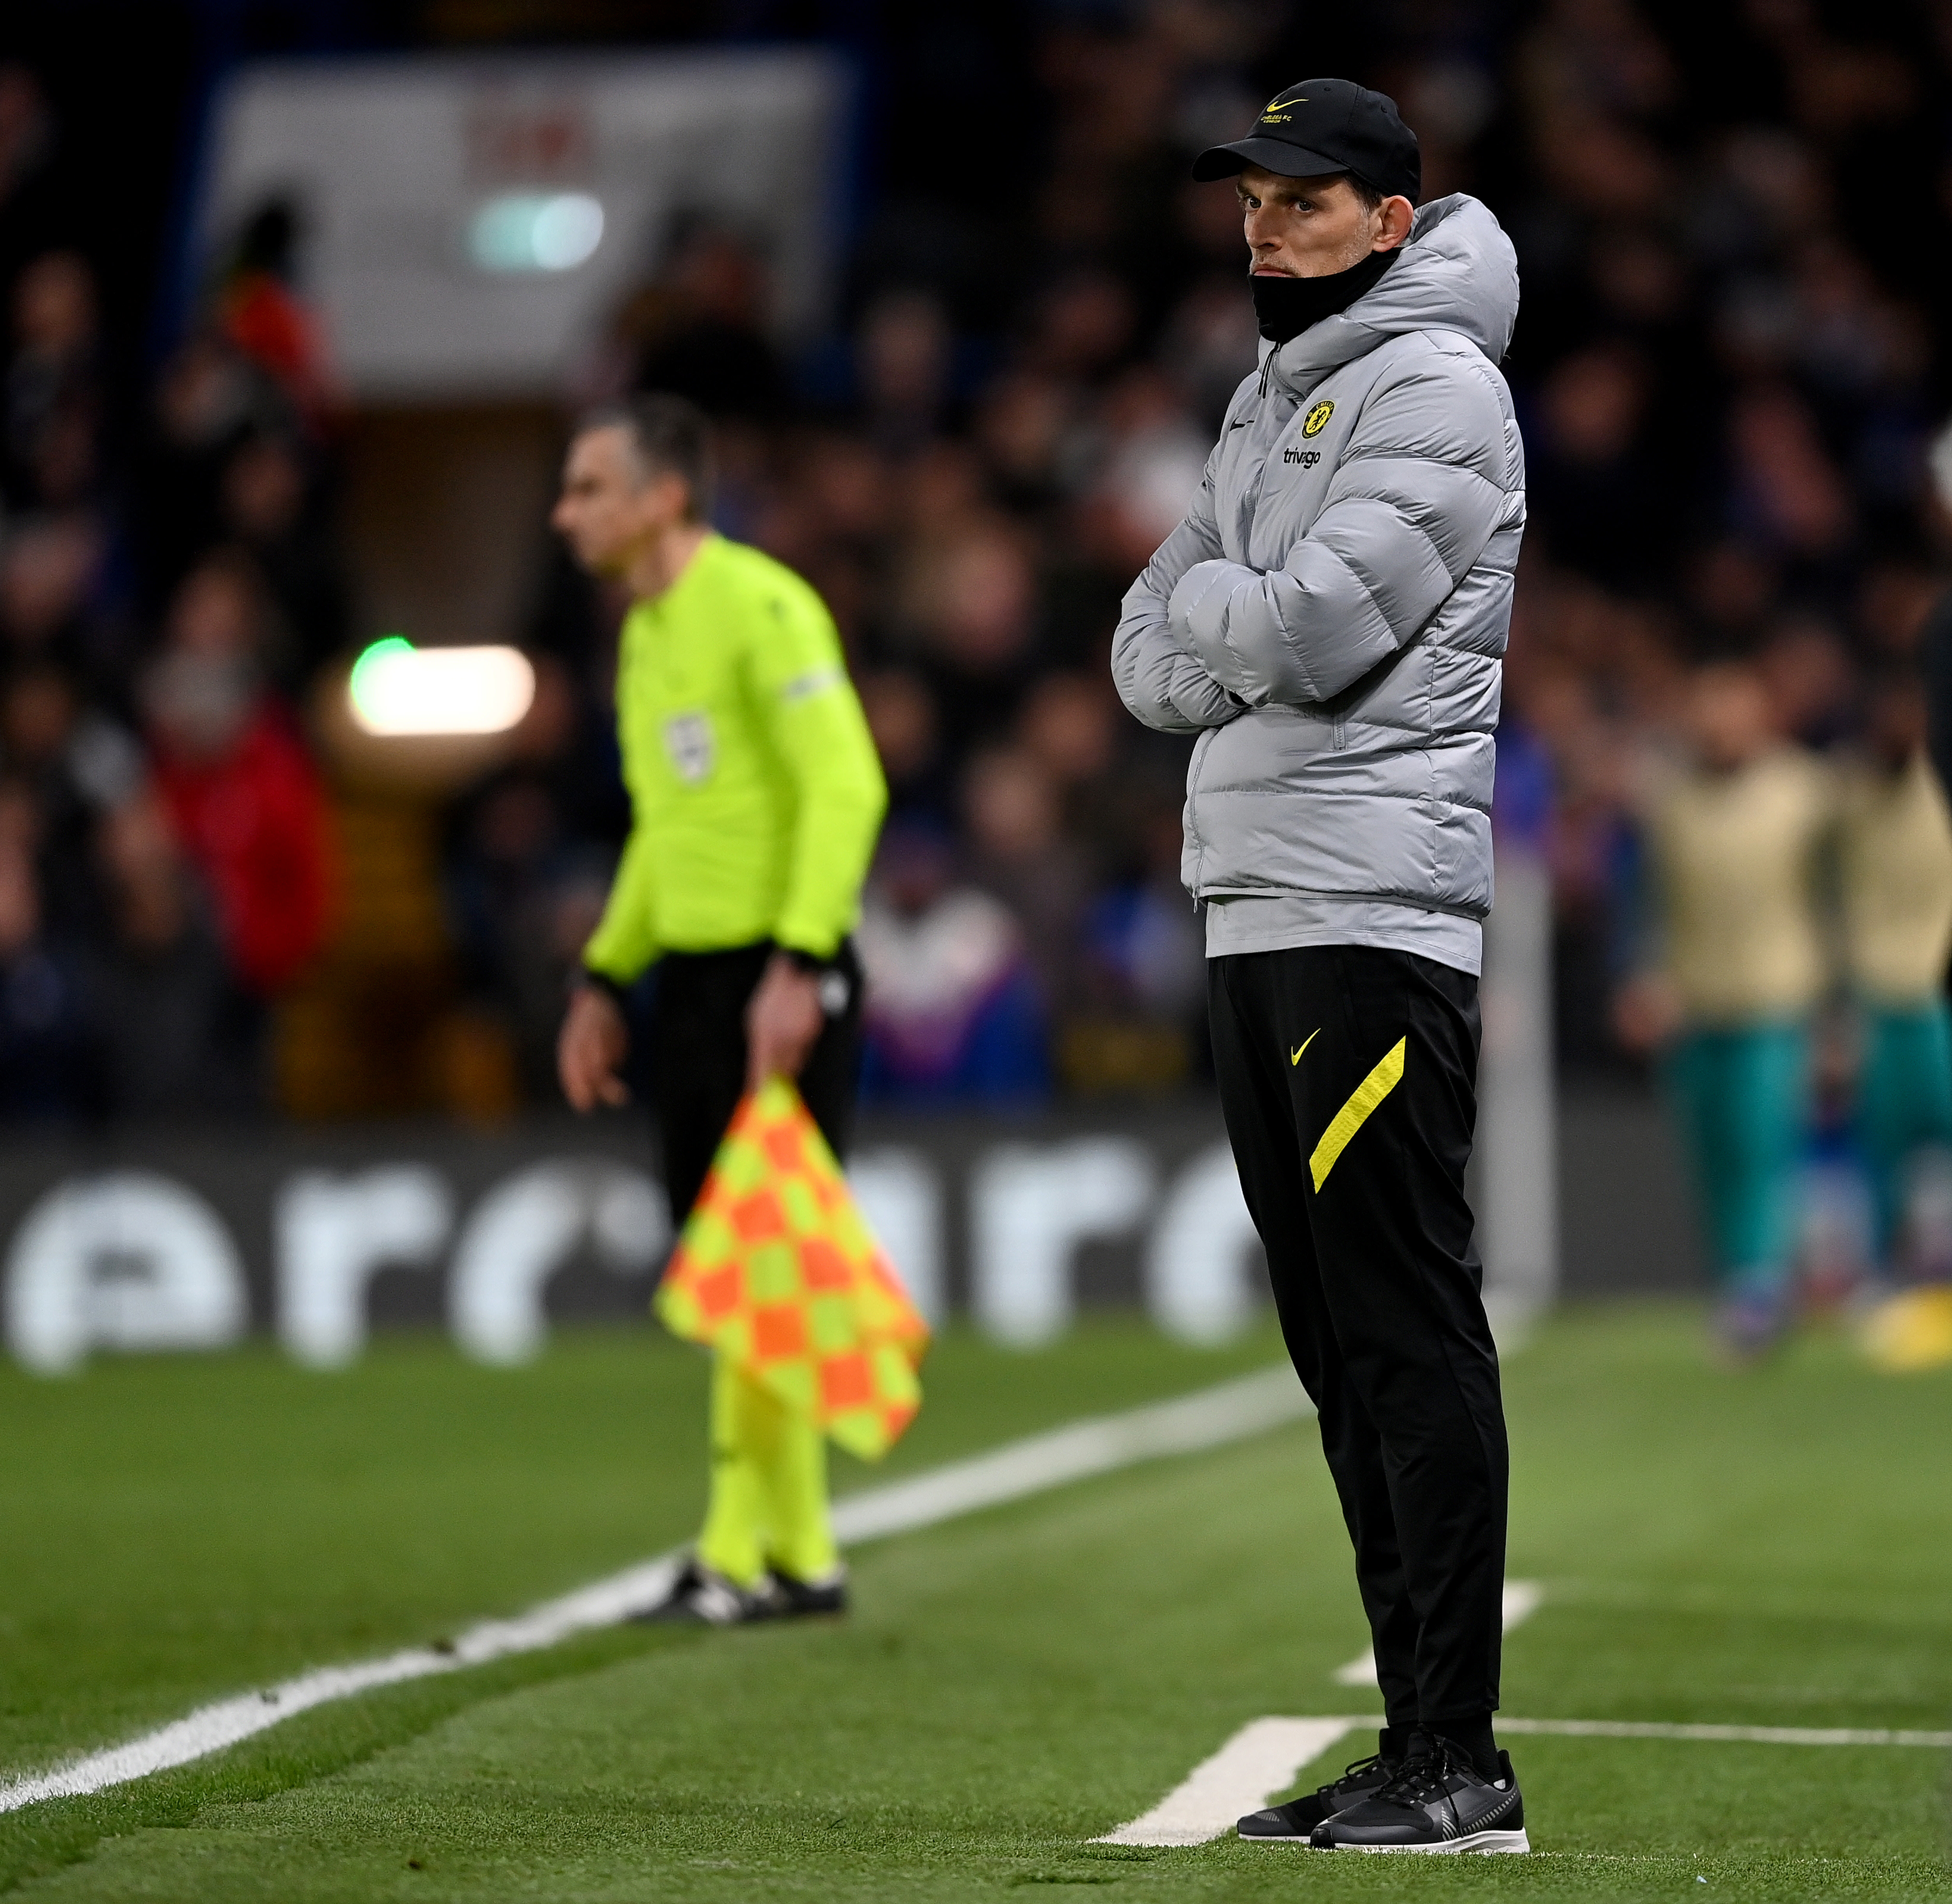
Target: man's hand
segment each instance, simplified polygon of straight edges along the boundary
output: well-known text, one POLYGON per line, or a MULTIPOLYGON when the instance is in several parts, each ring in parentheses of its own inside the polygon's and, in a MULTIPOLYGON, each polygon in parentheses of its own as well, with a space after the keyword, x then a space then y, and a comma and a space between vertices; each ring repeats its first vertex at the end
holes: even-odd
POLYGON ((1620 988, 1613 1001, 1613 1017, 1616 1036, 1629 1051, 1641 1056, 1648 1055, 1672 1039, 1681 1029, 1684 1014, 1681 1001, 1669 981, 1660 974, 1647 973, 1631 979, 1620 988))
POLYGON ((559 1035, 557 1054, 559 1078, 568 1101, 580 1113, 587 1113, 599 1104, 619 1107, 629 1101, 629 1091, 617 1073, 629 1048, 629 1033, 624 1016, 613 997, 597 985, 585 984, 574 991, 559 1035))
POLYGON ((748 1003, 745 1021, 748 1048, 747 1091, 755 1090, 775 1073, 796 1079, 820 1033, 824 1018, 818 978, 800 970, 784 953, 775 951, 769 960, 762 980, 748 1003))

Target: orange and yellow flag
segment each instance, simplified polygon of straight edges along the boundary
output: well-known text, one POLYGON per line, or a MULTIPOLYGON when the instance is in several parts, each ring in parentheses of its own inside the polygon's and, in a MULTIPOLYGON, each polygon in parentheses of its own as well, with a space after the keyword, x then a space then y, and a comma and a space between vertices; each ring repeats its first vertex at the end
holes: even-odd
POLYGON ((743 1100, 734 1116, 654 1300, 656 1312, 677 1336, 710 1345, 789 1406, 805 1413, 840 1446, 864 1458, 878 1458, 899 1437, 921 1405, 918 1370, 930 1333, 859 1212, 833 1154, 791 1082, 777 1076, 743 1100))

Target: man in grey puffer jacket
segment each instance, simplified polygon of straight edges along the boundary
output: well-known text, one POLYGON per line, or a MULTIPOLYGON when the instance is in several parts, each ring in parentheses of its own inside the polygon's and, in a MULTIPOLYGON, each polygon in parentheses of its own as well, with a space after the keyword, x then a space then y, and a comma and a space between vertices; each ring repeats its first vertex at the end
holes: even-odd
POLYGON ((1291 1356, 1319 1411, 1324 1445, 1351 1535, 1388 1719, 1377 1757, 1306 1799, 1241 1820, 1242 1836, 1374 1850, 1526 1849, 1517 1781, 1495 1741, 1508 1462, 1497 1374, 1463 1185, 1474 1120, 1481 922, 1491 903, 1493 735, 1524 509, 1522 448, 1499 370, 1518 306, 1513 248, 1487 208, 1461 194, 1418 208, 1418 147, 1386 97, 1335 79, 1284 88, 1244 139, 1202 154, 1194 177, 1237 180, 1263 341, 1259 370, 1237 390, 1192 508, 1128 593, 1112 656, 1121 697, 1149 725, 1198 735, 1189 774, 1183 877, 1205 911, 1214 1051, 1229 1132, 1291 1356))

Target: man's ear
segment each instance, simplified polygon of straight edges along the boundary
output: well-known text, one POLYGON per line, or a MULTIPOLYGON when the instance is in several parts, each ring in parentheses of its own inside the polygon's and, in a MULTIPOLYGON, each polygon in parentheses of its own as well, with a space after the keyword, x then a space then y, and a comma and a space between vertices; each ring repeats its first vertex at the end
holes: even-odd
POLYGON ((1385 252, 1398 248, 1407 240, 1413 222, 1414 208, 1406 197, 1394 195, 1384 200, 1378 208, 1378 228, 1372 249, 1385 252))
POLYGON ((690 499, 689 487, 684 478, 671 471, 656 472, 645 487, 645 501, 649 512, 660 522, 676 523, 688 518, 690 499))

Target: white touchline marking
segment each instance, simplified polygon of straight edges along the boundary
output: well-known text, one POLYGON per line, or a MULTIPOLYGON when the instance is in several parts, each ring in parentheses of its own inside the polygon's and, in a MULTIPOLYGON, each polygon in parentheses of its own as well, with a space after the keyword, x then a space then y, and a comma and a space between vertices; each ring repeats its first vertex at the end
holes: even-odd
POLYGON ((1309 1719, 1272 1717, 1254 1720, 1243 1727, 1148 1812, 1090 1842, 1132 1846, 1185 1846, 1207 1842, 1225 1834, 1242 1815, 1259 1808, 1293 1783, 1301 1769, 1365 1721, 1345 1718, 1309 1719))
MULTIPOLYGON (((1259 1808, 1295 1783, 1301 1771, 1352 1730, 1376 1726, 1378 1715, 1361 1717, 1256 1718, 1245 1724, 1150 1811, 1090 1842, 1140 1846, 1178 1846, 1208 1842, 1225 1835, 1240 1815, 1259 1808)), ((1828 1746, 1897 1746, 1952 1749, 1952 1731, 1914 1731, 1854 1728, 1807 1728, 1622 1721, 1510 1718, 1500 1715, 1494 1721, 1500 1734, 1828 1746)))
POLYGON ((1810 1746, 1888 1746, 1952 1749, 1952 1730, 1919 1730, 1847 1727, 1813 1728, 1700 1724, 1509 1718, 1500 1715, 1493 1721, 1497 1732, 1523 1735, 1793 1745, 1810 1746))
MULTIPOLYGON (((1216 1448, 1312 1415, 1313 1409, 1290 1367, 1284 1364, 1177 1398, 1049 1430, 912 1477, 845 1496, 834 1505, 834 1528, 840 1540, 858 1544, 921 1528, 1151 1459, 1216 1448)), ((681 1556, 673 1553, 646 1561, 512 1617, 477 1623, 446 1646, 409 1649, 364 1663, 317 1669, 273 1686, 207 1705, 152 1732, 45 1773, 0 1781, 0 1814, 55 1797, 85 1795, 201 1758, 264 1730, 300 1711, 371 1689, 549 1647, 578 1633, 612 1625, 668 1592, 681 1556)))
POLYGON ((411 1649, 361 1664, 315 1670, 271 1687, 206 1705, 152 1733, 42 1774, 0 1784, 0 1813, 52 1798, 86 1794, 193 1761, 241 1741, 306 1709, 377 1688, 550 1646, 578 1632, 619 1623, 630 1611, 663 1597, 676 1574, 677 1557, 664 1555, 508 1619, 477 1623, 446 1647, 411 1649))
MULTIPOLYGON (((1534 1613, 1544 1598, 1544 1588, 1539 1582, 1508 1580, 1503 1589, 1502 1602, 1502 1627, 1508 1633, 1534 1613)), ((1373 1649, 1335 1670, 1331 1676, 1335 1683, 1351 1687, 1375 1687, 1378 1683, 1373 1649)))

